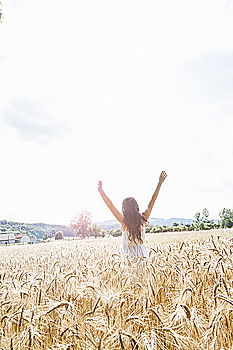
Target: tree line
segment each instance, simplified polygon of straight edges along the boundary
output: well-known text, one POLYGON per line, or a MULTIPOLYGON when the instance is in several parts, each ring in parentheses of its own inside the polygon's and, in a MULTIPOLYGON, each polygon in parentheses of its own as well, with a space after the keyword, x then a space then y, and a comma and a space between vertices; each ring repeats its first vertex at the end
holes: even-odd
MULTIPOLYGON (((219 219, 217 223, 212 219, 210 219, 210 215, 208 209, 204 208, 201 212, 197 212, 194 216, 193 222, 190 224, 181 224, 175 223, 171 226, 167 226, 153 225, 149 223, 146 227, 146 233, 174 232, 189 231, 194 231, 215 229, 224 228, 233 228, 233 209, 229 209, 225 208, 221 210, 219 214, 219 219)), ((91 214, 87 211, 82 211, 79 216, 73 219, 70 226, 76 236, 83 238, 92 236, 96 237, 103 237, 109 235, 115 237, 121 235, 121 229, 117 228, 108 230, 103 230, 97 225, 92 223, 91 218, 91 214)))
MULTIPOLYGON (((84 209, 80 214, 72 219, 70 225, 54 225, 41 223, 29 224, 4 220, 0 220, 0 234, 9 233, 16 235, 20 233, 25 233, 28 235, 35 235, 38 240, 45 240, 49 238, 61 239, 65 236, 75 236, 81 238, 93 237, 97 238, 101 237, 110 236, 116 237, 121 235, 121 227, 113 229, 103 229, 92 221, 92 214, 84 209)), ((146 232, 150 233, 173 232, 190 231, 206 230, 224 228, 233 228, 233 209, 223 208, 219 214, 219 219, 217 222, 211 219, 208 211, 205 207, 202 211, 195 213, 193 221, 189 224, 175 223, 171 226, 162 225, 153 225, 148 223, 146 227, 146 232)))

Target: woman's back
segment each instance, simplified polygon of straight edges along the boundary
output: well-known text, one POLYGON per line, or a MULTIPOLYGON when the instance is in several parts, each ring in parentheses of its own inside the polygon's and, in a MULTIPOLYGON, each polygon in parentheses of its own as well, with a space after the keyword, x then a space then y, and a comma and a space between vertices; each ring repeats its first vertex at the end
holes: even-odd
POLYGON ((123 229, 122 227, 122 239, 130 246, 135 246, 140 245, 144 243, 145 243, 145 224, 141 226, 141 238, 142 242, 140 242, 137 238, 136 236, 134 240, 130 239, 129 238, 129 231, 127 229, 123 229))
POLYGON ((145 240, 145 224, 143 224, 141 230, 141 237, 142 243, 138 241, 135 237, 135 241, 130 240, 129 237, 129 232, 126 230, 122 230, 122 254, 124 257, 129 256, 145 257, 148 258, 148 252, 144 244, 145 240))

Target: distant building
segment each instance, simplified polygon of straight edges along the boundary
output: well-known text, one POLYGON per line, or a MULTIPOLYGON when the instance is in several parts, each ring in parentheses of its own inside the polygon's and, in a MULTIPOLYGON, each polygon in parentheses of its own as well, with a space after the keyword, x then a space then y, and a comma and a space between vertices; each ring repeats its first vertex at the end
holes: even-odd
POLYGON ((20 243, 27 244, 31 241, 30 240, 29 236, 25 235, 25 236, 21 238, 20 243))
POLYGON ((19 234, 15 236, 16 243, 29 243, 30 241, 30 239, 27 234, 22 234, 24 233, 20 234, 19 234))
POLYGON ((0 244, 14 244, 15 242, 15 237, 13 233, 8 233, 10 234, 0 234, 0 244))

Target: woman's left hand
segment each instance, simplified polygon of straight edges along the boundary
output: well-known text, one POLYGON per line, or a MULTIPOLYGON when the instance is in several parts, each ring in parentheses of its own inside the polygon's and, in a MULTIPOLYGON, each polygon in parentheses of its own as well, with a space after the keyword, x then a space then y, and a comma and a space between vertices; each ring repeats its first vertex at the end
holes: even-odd
POLYGON ((98 189, 99 191, 102 190, 102 181, 99 181, 98 184, 98 189))

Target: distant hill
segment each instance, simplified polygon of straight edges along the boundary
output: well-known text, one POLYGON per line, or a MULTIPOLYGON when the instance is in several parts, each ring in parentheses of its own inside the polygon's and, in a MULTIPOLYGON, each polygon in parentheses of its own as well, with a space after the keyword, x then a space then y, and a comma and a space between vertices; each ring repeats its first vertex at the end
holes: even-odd
POLYGON ((161 226, 163 225, 168 226, 172 226, 173 224, 174 223, 188 225, 186 224, 191 224, 193 221, 193 219, 179 218, 171 218, 167 219, 159 218, 152 218, 148 221, 153 225, 157 225, 161 226))
MULTIPOLYGON (((165 225, 166 226, 172 226, 174 222, 175 223, 187 225, 185 224, 191 224, 193 221, 193 219, 179 218, 171 218, 167 219, 159 218, 151 218, 148 222, 154 226, 157 225, 161 226, 165 225)), ((116 220, 105 220, 107 221, 97 222, 96 224, 105 230, 109 230, 113 229, 120 228, 120 225, 118 221, 116 220)))
POLYGON ((41 223, 30 223, 16 222, 4 220, 0 220, 0 234, 8 233, 12 233, 15 235, 19 234, 24 233, 30 236, 30 235, 34 235, 38 238, 41 238, 46 236, 49 237, 53 237, 57 231, 61 231, 65 236, 71 236, 75 235, 73 233, 68 226, 62 225, 49 224, 41 223))

